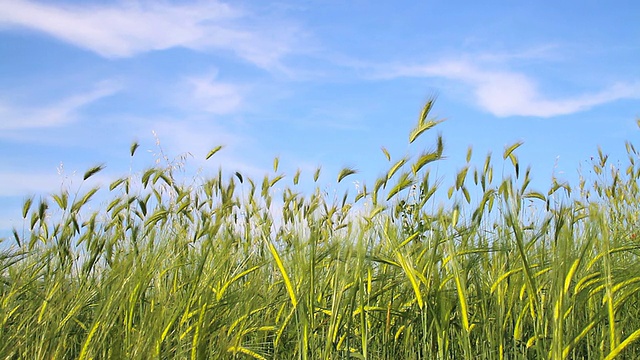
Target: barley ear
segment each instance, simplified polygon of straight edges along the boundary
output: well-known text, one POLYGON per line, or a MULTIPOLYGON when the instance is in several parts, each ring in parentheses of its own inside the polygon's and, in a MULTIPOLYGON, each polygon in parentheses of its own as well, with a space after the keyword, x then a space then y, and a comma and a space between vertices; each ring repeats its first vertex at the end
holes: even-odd
POLYGON ((209 151, 209 152, 205 158, 205 160, 207 160, 224 147, 220 145, 221 146, 218 146, 209 151))
POLYGON ((342 169, 339 174, 337 180, 338 184, 340 182, 346 177, 353 174, 357 173, 357 170, 353 168, 350 167, 346 167, 342 169))
POLYGON ((133 157, 135 153, 139 146, 139 144, 138 143, 134 141, 131 145, 130 150, 130 156, 132 156, 133 157))
POLYGON ((102 165, 95 166, 89 169, 84 173, 83 180, 87 180, 90 177, 104 169, 106 167, 104 164, 100 164, 102 165))

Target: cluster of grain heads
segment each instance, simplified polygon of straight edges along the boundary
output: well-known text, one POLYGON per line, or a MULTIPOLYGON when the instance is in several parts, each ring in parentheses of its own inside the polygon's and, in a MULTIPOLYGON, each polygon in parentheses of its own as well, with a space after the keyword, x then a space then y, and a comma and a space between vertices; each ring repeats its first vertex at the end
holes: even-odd
MULTIPOLYGON (((442 121, 431 117, 432 101, 428 101, 408 139, 416 154, 396 158, 382 147, 389 166, 370 188, 363 182, 356 195, 330 196, 319 188, 320 166, 311 176, 317 189, 307 193, 299 184, 305 175, 299 169, 291 179, 281 172, 279 158, 274 159, 273 171, 258 181, 238 172, 219 170, 215 175, 186 182, 176 177, 176 165, 156 166, 114 181, 105 189, 94 188, 73 194, 65 190, 44 199, 27 198, 23 206, 24 231, 14 230, 16 246, 0 254, 0 358, 89 358, 370 359, 448 359, 452 358, 517 359, 638 358, 640 282, 638 231, 640 169, 636 149, 628 142, 629 166, 619 171, 601 150, 593 163, 594 179, 581 178, 578 197, 568 184, 555 179, 546 193, 531 188, 531 169, 522 170, 516 153, 522 142, 504 147, 502 177, 495 176, 493 157, 489 153, 479 167, 473 165, 471 148, 449 187, 431 175, 430 165, 445 158, 444 139, 439 135, 430 147, 421 145, 422 136, 442 121)), ((359 175, 354 167, 344 167, 335 178, 339 184, 359 175)), ((87 170, 83 177, 86 181, 104 168, 100 165, 87 170)), ((205 156, 211 162, 223 147, 217 146, 205 156)), ((139 147, 135 142, 129 150, 132 157, 139 147)))

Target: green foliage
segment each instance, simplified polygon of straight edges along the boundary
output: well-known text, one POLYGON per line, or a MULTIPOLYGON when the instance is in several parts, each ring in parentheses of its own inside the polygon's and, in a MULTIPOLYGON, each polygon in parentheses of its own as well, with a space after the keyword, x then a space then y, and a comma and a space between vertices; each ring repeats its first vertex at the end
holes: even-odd
MULTIPOLYGON (((529 169, 521 179, 515 151, 520 142, 505 149, 503 160, 514 164, 516 175, 494 181, 490 155, 479 169, 470 164, 471 150, 467 151, 467 162, 448 188, 429 180, 429 164, 443 159, 443 139, 438 137, 433 151, 425 151, 413 161, 407 156, 391 164, 369 193, 365 185, 351 203, 347 194, 341 199, 330 198, 319 188, 306 196, 296 188, 301 172, 294 174, 292 188, 283 184, 284 174, 263 178, 261 191, 256 191, 256 181, 233 171, 226 181, 222 174, 183 185, 167 168, 157 167, 111 182, 104 206, 88 208, 99 188, 70 197, 66 191, 50 196, 58 206, 50 208, 46 199, 24 202, 25 231, 13 230, 17 246, 0 254, 0 358, 234 359, 465 359, 525 359, 640 358, 640 247, 638 231, 640 208, 638 153, 628 144, 630 166, 621 171, 610 166, 604 153, 594 160, 596 179, 582 179, 572 196, 570 185, 554 179, 548 192, 529 189, 529 169), (282 196, 282 205, 272 203, 276 183, 282 196)), ((440 120, 426 120, 432 101, 423 110, 411 141, 440 120)), ((353 168, 343 168, 337 179, 356 174, 353 168)), ((103 169, 100 165, 86 172, 85 179, 103 169)), ((312 176, 317 183, 320 168, 312 176)), ((211 150, 209 158, 222 147, 211 150)))

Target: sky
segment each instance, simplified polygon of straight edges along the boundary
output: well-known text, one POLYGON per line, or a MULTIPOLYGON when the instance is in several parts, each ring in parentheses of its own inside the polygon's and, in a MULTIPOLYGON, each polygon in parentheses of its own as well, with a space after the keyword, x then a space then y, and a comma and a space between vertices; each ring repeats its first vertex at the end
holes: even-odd
POLYGON ((640 116, 640 4, 636 1, 390 1, 285 0, 281 1, 143 1, 0 0, 0 154, 0 232, 22 227, 21 206, 27 196, 40 196, 80 186, 84 170, 101 163, 107 166, 91 180, 103 184, 151 166, 162 157, 187 164, 201 174, 215 174, 220 167, 258 179, 272 172, 273 157, 279 157, 280 170, 292 176, 298 168, 307 179, 321 165, 324 184, 331 186, 342 166, 355 167, 359 173, 348 178, 354 183, 371 183, 389 167, 381 147, 388 149, 394 160, 429 148, 438 132, 444 136, 446 161, 435 165, 445 184, 463 165, 468 146, 474 146, 473 163, 481 165, 487 152, 492 152, 499 169, 504 148, 520 140, 524 144, 516 151, 521 163, 531 165, 535 185, 546 191, 553 176, 573 182, 599 148, 624 164, 626 139, 639 146, 636 121, 640 116), (424 102, 435 97, 432 117, 447 120, 409 147, 407 136, 416 123, 424 102), (206 153, 219 144, 225 148, 206 162, 206 153), (133 160, 128 151, 134 140, 141 144, 133 160))

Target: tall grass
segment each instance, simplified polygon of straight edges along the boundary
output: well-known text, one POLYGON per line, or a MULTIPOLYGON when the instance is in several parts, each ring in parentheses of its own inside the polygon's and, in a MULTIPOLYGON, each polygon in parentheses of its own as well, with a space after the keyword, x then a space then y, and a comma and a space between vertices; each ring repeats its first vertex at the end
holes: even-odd
MULTIPOLYGON (((63 191, 41 201, 27 200, 24 205, 25 230, 13 232, 16 245, 0 254, 0 357, 7 359, 145 359, 204 358, 305 359, 527 359, 640 358, 640 249, 638 219, 640 206, 638 152, 628 143, 629 163, 625 170, 611 167, 604 153, 593 162, 594 179, 582 179, 575 188, 555 180, 546 193, 530 190, 530 169, 522 172, 516 153, 519 142, 506 148, 499 165, 508 167, 501 179, 494 177, 494 161, 489 154, 479 167, 471 165, 472 151, 449 188, 429 174, 430 164, 443 158, 444 144, 440 136, 431 149, 413 158, 395 159, 383 148, 391 166, 374 184, 342 197, 329 196, 319 188, 306 194, 299 188, 299 171, 290 179, 279 173, 276 159, 273 173, 258 181, 236 173, 181 183, 170 167, 157 166, 113 182, 108 189, 111 198, 96 210, 85 210, 98 188, 74 195, 63 191)), ((409 140, 410 144, 439 123, 428 115, 434 102, 428 101, 409 140)), ((337 177, 339 182, 356 171, 346 167, 337 177)), ((101 166, 87 170, 85 180, 102 170, 101 166)))

